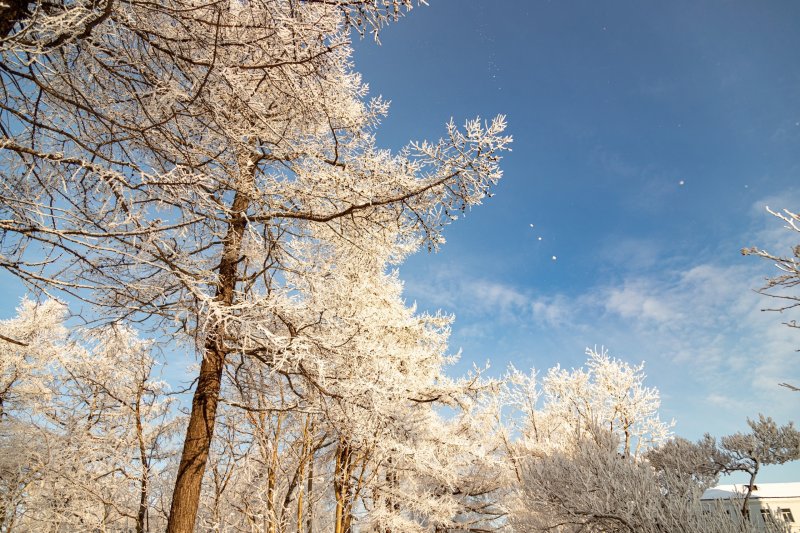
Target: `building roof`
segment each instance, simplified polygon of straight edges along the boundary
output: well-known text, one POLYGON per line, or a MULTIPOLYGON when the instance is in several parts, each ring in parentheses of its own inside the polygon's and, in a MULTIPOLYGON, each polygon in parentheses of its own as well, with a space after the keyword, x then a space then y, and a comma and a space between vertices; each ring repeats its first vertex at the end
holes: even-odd
MULTIPOLYGON (((800 482, 792 482, 788 483, 755 483, 756 488, 751 495, 751 499, 780 498, 800 498, 800 482)), ((748 484, 735 484, 731 485, 719 485, 706 490, 701 498, 702 500, 725 499, 740 498, 745 496, 748 488, 748 484)))

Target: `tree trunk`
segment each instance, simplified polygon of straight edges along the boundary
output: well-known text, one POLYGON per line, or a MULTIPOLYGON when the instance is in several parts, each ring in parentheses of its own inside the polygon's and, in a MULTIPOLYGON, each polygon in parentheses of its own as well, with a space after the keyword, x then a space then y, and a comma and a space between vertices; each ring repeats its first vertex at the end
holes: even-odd
POLYGON ((302 485, 303 481, 305 477, 304 467, 304 463, 301 463, 299 470, 299 474, 300 484, 298 491, 296 504, 296 515, 297 533, 303 533, 303 502, 304 491, 302 485))
POLYGON ((136 425, 137 437, 141 467, 140 493, 139 506, 137 514, 136 533, 144 533, 146 530, 146 523, 148 507, 148 497, 149 463, 144 436, 144 430, 142 422, 141 406, 142 398, 141 384, 137 392, 135 407, 136 425))
MULTIPOLYGON (((192 533, 199 505, 203 477, 214 432, 215 419, 221 386, 221 380, 226 357, 224 324, 213 324, 207 334, 198 382, 193 398, 191 411, 173 495, 166 533, 192 533)), ((221 306, 228 307, 232 305, 237 281, 237 268, 244 232, 247 222, 244 214, 249 204, 248 195, 240 189, 235 196, 229 217, 227 234, 224 240, 215 299, 221 306)), ((251 161, 248 172, 252 173, 254 166, 251 161)))
POLYGON ((278 414, 275 425, 273 445, 270 451, 269 464, 267 470, 267 515, 270 520, 268 529, 268 533, 278 533, 277 530, 280 519, 278 515, 275 498, 276 498, 278 468, 279 459, 278 452, 278 443, 280 439, 283 414, 278 414))
POLYGON ((351 517, 351 486, 352 464, 352 453, 349 445, 341 441, 337 447, 335 455, 334 491, 336 500, 334 533, 350 533, 351 517))
POLYGON ((303 441, 301 453, 301 459, 298 470, 298 476, 299 482, 297 498, 296 517, 297 533, 303 533, 303 517, 304 495, 304 489, 303 484, 305 480, 305 470, 306 464, 309 460, 309 451, 311 454, 311 461, 313 462, 313 452, 311 440, 310 415, 306 417, 303 432, 303 441))
POLYGON ((306 529, 305 533, 313 533, 313 489, 314 469, 315 463, 314 450, 312 450, 309 462, 308 471, 306 496, 307 504, 307 510, 306 529))
MULTIPOLYGON (((395 501, 394 497, 397 493, 398 485, 399 487, 398 475, 393 466, 393 461, 390 456, 387 460, 387 464, 385 474, 385 479, 388 488, 385 503, 386 509, 391 514, 399 513, 400 507, 399 502, 395 501)), ((393 533, 391 528, 386 528, 384 533, 393 533)))
POLYGON ((172 500, 167 529, 167 533, 192 533, 199 505, 201 487, 213 433, 225 356, 220 343, 210 338, 206 343, 204 356, 201 364, 200 375, 193 399, 191 412, 172 500))
POLYGON ((745 519, 749 519, 749 510, 748 506, 751 495, 755 487, 755 480, 760 467, 759 461, 756 461, 753 471, 751 473, 750 479, 745 497, 743 503, 741 512, 745 519))

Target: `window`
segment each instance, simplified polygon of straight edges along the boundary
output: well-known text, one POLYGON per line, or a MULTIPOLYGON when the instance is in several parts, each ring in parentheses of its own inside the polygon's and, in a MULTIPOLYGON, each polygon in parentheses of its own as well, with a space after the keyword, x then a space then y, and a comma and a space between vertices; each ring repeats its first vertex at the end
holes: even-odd
POLYGON ((763 507, 760 511, 762 518, 765 523, 770 523, 773 519, 773 517, 772 517, 769 509, 764 509, 763 507))
POLYGON ((785 508, 783 509, 779 509, 778 511, 780 515, 783 519, 785 521, 788 523, 793 523, 794 521, 793 515, 790 508, 785 508))

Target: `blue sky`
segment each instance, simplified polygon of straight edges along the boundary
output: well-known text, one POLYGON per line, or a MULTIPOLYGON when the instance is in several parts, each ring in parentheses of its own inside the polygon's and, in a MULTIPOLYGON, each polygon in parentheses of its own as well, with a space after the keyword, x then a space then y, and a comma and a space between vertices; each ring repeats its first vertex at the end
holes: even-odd
MULTIPOLYGON (((649 384, 662 392, 662 417, 676 419, 675 433, 689 438, 747 430, 745 419, 763 412, 783 423, 796 418, 800 396, 776 385, 781 381, 800 382, 800 334, 780 324, 786 317, 759 311, 771 302, 753 292, 773 270, 769 262, 739 255, 742 247, 756 245, 784 253, 798 240, 765 212, 764 206, 800 210, 800 5, 796 2, 644 2, 436 0, 383 31, 381 47, 366 39, 356 44, 355 66, 375 94, 393 101, 390 114, 378 132, 379 143, 397 149, 410 139, 439 138, 445 121, 506 114, 515 144, 503 164, 505 175, 492 197, 446 230, 447 243, 438 254, 419 253, 400 268, 408 299, 426 310, 442 309, 456 315, 451 348, 464 350, 456 374, 491 360, 492 372, 502 373, 509 362, 520 368, 582 365, 586 346, 605 345, 613 355, 634 362, 645 361, 649 384)), ((760 481, 800 481, 800 464, 764 470, 760 481)))

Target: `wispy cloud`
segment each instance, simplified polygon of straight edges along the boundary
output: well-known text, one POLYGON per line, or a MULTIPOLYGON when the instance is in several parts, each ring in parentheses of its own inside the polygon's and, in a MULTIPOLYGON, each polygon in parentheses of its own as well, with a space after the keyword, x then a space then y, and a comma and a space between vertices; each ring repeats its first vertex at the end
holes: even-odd
POLYGON ((542 296, 531 299, 529 305, 532 321, 541 326, 552 328, 560 328, 573 321, 574 316, 579 309, 575 304, 574 299, 561 294, 549 296, 542 296))
POLYGON ((463 284, 461 289, 467 293, 474 296, 477 306, 483 309, 499 311, 504 314, 511 313, 515 313, 528 302, 528 297, 514 288, 505 284, 492 281, 482 280, 470 280, 463 284))
POLYGON ((739 243, 727 243, 695 257, 643 238, 611 239, 599 246, 599 264, 609 264, 607 272, 582 285, 551 290, 528 282, 469 275, 457 267, 427 275, 409 286, 409 293, 424 301, 423 306, 440 307, 456 314, 453 348, 464 347, 464 361, 483 362, 489 356, 498 372, 513 361, 519 368, 580 365, 585 345, 604 344, 614 355, 635 362, 646 360, 650 384, 662 389, 664 416, 678 419, 678 432, 693 438, 707 431, 720 435, 743 429, 745 419, 762 412, 783 421, 795 418, 800 396, 777 385, 782 382, 800 383, 800 333, 781 324, 788 317, 761 311, 772 302, 755 291, 775 269, 765 261, 738 256, 737 248, 750 242, 774 251, 787 252, 799 236, 783 228, 781 222, 763 211, 766 204, 774 208, 800 206, 800 190, 760 200, 745 215, 753 222, 739 243))
POLYGON ((599 291, 604 308, 607 312, 619 315, 622 319, 637 321, 652 321, 656 323, 673 323, 682 319, 682 314, 673 301, 675 298, 668 287, 660 287, 654 280, 643 279, 625 280, 621 286, 604 287, 599 291))
POLYGON ((422 279, 406 282, 406 294, 420 295, 427 305, 451 311, 456 311, 467 320, 473 316, 489 313, 500 319, 513 321, 520 317, 520 310, 528 304, 529 297, 510 285, 487 279, 476 279, 467 277, 458 268, 446 271, 439 271, 422 279))
MULTIPOLYGON (((501 351, 510 344, 540 353, 543 340, 563 347, 557 358, 580 356, 578 347, 575 354, 563 353, 579 339, 608 346, 614 354, 632 361, 646 360, 653 381, 665 392, 667 415, 676 417, 690 436, 707 431, 726 433, 732 416, 742 421, 761 412, 786 420, 795 415, 798 397, 777 385, 785 381, 800 383, 800 356, 794 350, 800 346, 800 334, 782 325, 780 316, 760 311, 769 302, 752 290, 762 282, 766 265, 756 260, 727 265, 715 259, 637 274, 630 272, 617 281, 596 284, 576 293, 540 293, 497 280, 466 278, 459 272, 441 273, 427 281, 426 293, 456 312, 460 342, 466 344, 465 359, 492 356, 495 369, 504 367, 510 355, 501 351), (515 342, 497 339, 497 351, 490 353, 469 353, 470 338, 490 345, 500 329, 507 336, 515 336, 515 342), (714 416, 724 411, 725 417, 714 416)), ((545 365, 567 364, 565 359, 554 359, 545 365)), ((538 357, 536 366, 546 364, 538 357)), ((528 359, 516 363, 526 366, 528 359)))

